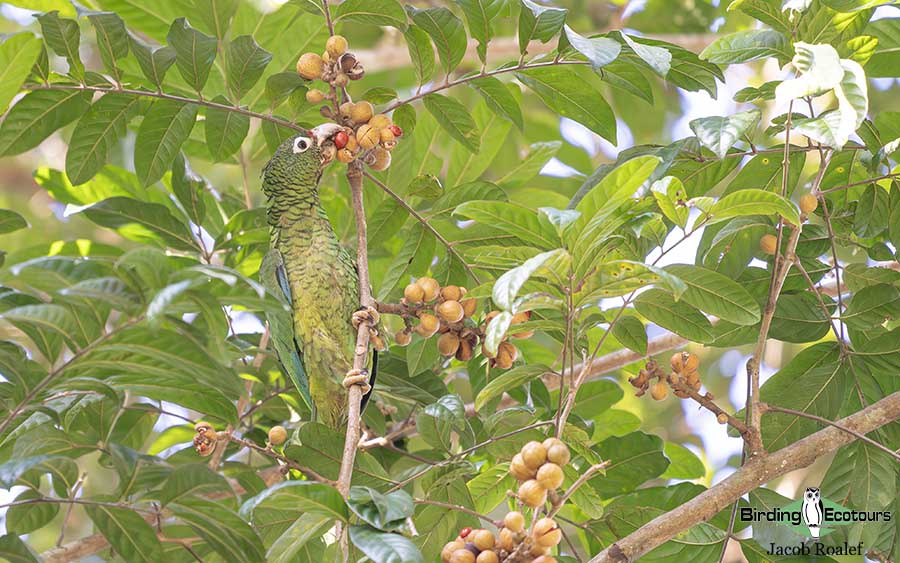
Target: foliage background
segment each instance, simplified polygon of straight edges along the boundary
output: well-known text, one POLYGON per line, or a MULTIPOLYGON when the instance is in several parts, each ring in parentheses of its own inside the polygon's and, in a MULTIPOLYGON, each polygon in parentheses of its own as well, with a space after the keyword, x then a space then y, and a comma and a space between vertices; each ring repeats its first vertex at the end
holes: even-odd
MULTIPOLYGON (((247 136, 213 156, 205 135, 214 118, 206 112, 182 148, 195 174, 162 170, 149 187, 119 171, 141 169, 134 156, 141 121, 136 118, 109 151, 109 167, 86 185, 74 188, 61 176, 73 124, 54 134, 35 148, 0 160, 0 207, 20 212, 31 227, 0 235, 3 258, 0 283, 16 291, 0 293, 3 311, 42 300, 49 294, 76 312, 105 300, 108 307, 146 316, 146 332, 136 333, 150 348, 143 378, 109 372, 107 384, 84 380, 59 389, 36 411, 56 420, 24 429, 29 434, 0 443, 0 460, 57 453, 78 458, 77 470, 63 463, 65 476, 39 485, 44 494, 69 495, 76 476, 86 474, 79 496, 142 504, 177 486, 167 473, 174 467, 196 465, 189 422, 204 416, 223 426, 248 380, 254 399, 267 398, 246 421, 244 437, 262 445, 268 425, 298 419, 289 409, 301 410, 270 357, 254 363, 261 328, 258 313, 278 304, 257 294, 253 283, 266 236, 257 177, 275 142, 290 132, 253 119, 247 136), (165 208, 187 232, 188 243, 170 240, 156 230, 121 225, 115 213, 79 212, 81 207, 114 194, 165 208), (105 270, 126 252, 138 277, 131 286, 105 270), (162 353, 173 350, 198 359, 196 365, 158 364, 162 353), (169 390, 150 389, 147 373, 170 375, 169 390), (169 246, 194 256, 183 261, 148 250, 169 246), (191 335, 203 352, 183 350, 179 336, 191 335), (123 489, 129 475, 138 480, 136 498, 123 489), (203 255, 216 240, 221 253, 208 261, 203 255), (43 260, 90 255, 90 262, 43 260), (151 470, 142 471, 138 451, 157 457, 144 460, 151 470), (203 225, 202 246, 190 232, 203 225), (248 194, 253 210, 243 210, 248 194), (208 268, 205 261, 230 270, 208 268)), ((690 69, 705 89, 656 79, 648 69, 622 75, 633 87, 608 77, 626 68, 608 67, 605 81, 585 70, 580 75, 608 102, 616 121, 600 118, 595 130, 616 130, 615 143, 549 109, 531 91, 515 89, 523 121, 521 128, 494 113, 472 88, 457 86, 451 94, 467 106, 478 129, 479 152, 475 156, 438 126, 421 105, 390 170, 378 177, 426 215, 485 195, 486 184, 469 184, 469 193, 454 190, 479 179, 501 186, 511 201, 529 207, 565 207, 590 175, 631 146, 667 143, 693 135, 688 125, 693 118, 729 114, 752 106, 733 101, 738 88, 785 77, 774 59, 720 69, 697 60, 690 69), (440 191, 430 182, 410 183, 424 173, 441 178, 440 191)), ((637 431, 661 438, 670 466, 658 451, 659 470, 648 468, 647 486, 691 481, 707 487, 723 478, 739 464, 741 443, 691 401, 634 399, 626 380, 641 366, 632 365, 590 385, 575 414, 587 422, 593 444, 637 431)), ((300 52, 321 50, 328 30, 323 19, 300 0, 286 3, 156 1, 152 5, 104 0, 91 8, 116 11, 146 41, 165 42, 171 20, 184 16, 200 31, 214 36, 224 21, 231 39, 248 33, 273 56, 264 75, 241 102, 263 114, 271 109, 272 73, 290 71, 300 52), (222 6, 234 4, 233 17, 220 17, 222 6)), ((759 25, 743 10, 726 11, 727 3, 649 0, 629 3, 559 2, 568 11, 566 24, 585 36, 620 28, 669 40, 697 53, 719 36, 759 25)), ((379 299, 396 299, 409 277, 424 274, 436 256, 435 277, 476 287, 459 263, 390 196, 366 182, 372 281, 379 299)), ((400 408, 400 421, 416 402, 416 410, 451 391, 471 403, 487 377, 478 362, 433 370, 435 352, 419 341, 406 351, 397 348, 384 366, 382 402, 400 408)), ((417 91, 417 72, 409 63, 401 32, 352 17, 337 24, 367 69, 366 79, 349 90, 389 106, 384 87, 405 98, 417 91)), ((690 345, 702 360, 703 383, 730 413, 742 408, 746 391, 745 364, 752 350, 749 341, 725 349, 690 345)), ((28 505, 27 543, 38 553, 56 545, 63 520, 67 541, 96 531, 87 507, 49 509, 47 505, 28 505)), ((898 86, 890 71, 870 81, 869 112, 886 141, 899 135, 898 86)), ((0 32, 51 34, 29 15, 36 9, 76 17, 67 1, 22 1, 0 5, 0 32)), ((335 164, 322 181, 322 199, 339 234, 352 245, 354 231, 346 181, 335 164)), ((813 319, 810 337, 790 338, 791 324, 765 350, 763 381, 818 338, 830 339, 824 319, 813 319)), ((518 59, 516 4, 503 2, 488 55, 489 67, 518 59)), ((846 263, 895 262, 894 246, 877 237, 847 236, 838 253, 846 263)), ((477 240, 455 246, 485 281, 525 259, 502 260, 498 249, 477 240)), ((250 467, 272 461, 233 446, 224 472, 252 493, 263 489, 250 467)), ((275 111, 280 116, 308 126, 322 119, 303 99, 304 87, 284 77, 292 88, 275 111)), ((821 480, 832 461, 827 457, 768 486, 786 497, 796 498, 797 490, 821 480)), ((560 344, 550 330, 519 344, 528 364, 554 364, 560 344)), ((418 510, 419 529, 440 531, 424 540, 426 551, 449 539, 456 528, 471 521, 462 513, 430 525, 436 515, 418 510)), ((205 536, 196 549, 206 557, 234 547, 237 551, 267 549, 283 528, 273 525, 260 540, 237 537, 223 549, 205 536)), ((80 16, 81 40, 76 49, 86 68, 98 71, 106 63, 91 22, 80 16)), ((470 431, 480 439, 535 420, 531 413, 499 422, 485 415, 472 419, 470 431)), ((205 100, 229 93, 221 50, 204 89, 205 100)), ((369 461, 400 475, 412 462, 390 451, 375 449, 369 461)), ((445 213, 431 221, 450 241, 468 238, 479 227, 463 230, 445 213)), ((687 189, 692 197, 712 189, 731 169, 702 172, 687 189)), ((234 498, 217 513, 197 496, 196 513, 230 523, 240 503, 234 498)), ((672 263, 693 262, 702 238, 698 232, 668 257, 672 263)), ((127 81, 148 86, 133 55, 115 62, 127 81)), ((166 75, 165 90, 193 95, 188 83, 173 66, 166 75)), ((65 340, 51 329, 36 327, 48 351, 58 353, 65 340)), ((472 39, 456 75, 482 67, 472 39)), ((189 477, 203 493, 220 489, 223 482, 205 473, 189 477)), ((23 324, 0 324, 0 337, 24 343, 23 324)), ((452 467, 422 489, 472 473, 473 467, 452 467)), ((390 422, 370 408, 365 422, 382 435, 390 422)), ((896 469, 887 469, 881 495, 896 496, 896 469)), ((657 235, 673 243, 682 233, 668 222, 657 235)), ((0 501, 9 503, 29 488, 20 480, 0 501)), ((179 544, 166 544, 166 558, 190 558, 179 544)), ((758 131, 753 139, 761 145, 777 145, 779 136, 758 131)), ((50 68, 63 73, 69 67, 59 53, 49 55, 50 68)), ((720 540, 693 554, 701 559, 718 556, 720 540)), ((897 7, 875 9, 873 19, 900 17, 897 7)), ((429 440, 410 443, 409 448, 437 456, 429 440)), ((101 331, 102 324, 84 329, 82 347, 101 331)), ((490 448, 486 459, 508 455, 511 445, 490 448)), ((601 346, 601 354, 623 347, 612 337, 601 346)), ((531 387, 532 405, 552 397, 531 387)), ((816 163, 807 158, 802 178, 813 176, 816 163)), ((174 524, 167 536, 196 535, 174 524)), ((731 549, 729 561, 753 556, 731 549)), ((105 371, 72 374, 97 379, 105 371)), ((810 14, 831 9, 814 2, 810 14)), ((650 338, 665 331, 649 325, 650 338)), ((603 500, 615 496, 598 485, 603 500)), ((683 560, 685 552, 659 556, 683 560)), ((585 336, 596 344, 600 329, 585 336)), ((442 80, 439 59, 433 80, 442 80)), ((147 98, 133 111, 145 113, 147 98)), ((573 518, 592 516, 574 509, 573 518)), ((869 33, 863 21, 857 35, 869 33)))

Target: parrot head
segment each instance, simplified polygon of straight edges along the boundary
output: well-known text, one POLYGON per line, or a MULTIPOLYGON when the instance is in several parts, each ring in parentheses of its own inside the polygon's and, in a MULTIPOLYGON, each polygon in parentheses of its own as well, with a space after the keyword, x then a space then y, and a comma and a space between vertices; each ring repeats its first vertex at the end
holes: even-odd
POLYGON ((338 124, 326 123, 307 131, 301 132, 283 141, 263 171, 264 176, 278 176, 277 180, 293 180, 288 183, 297 183, 305 185, 312 185, 316 184, 323 168, 335 158, 336 150, 333 140, 334 135, 342 129, 338 124))

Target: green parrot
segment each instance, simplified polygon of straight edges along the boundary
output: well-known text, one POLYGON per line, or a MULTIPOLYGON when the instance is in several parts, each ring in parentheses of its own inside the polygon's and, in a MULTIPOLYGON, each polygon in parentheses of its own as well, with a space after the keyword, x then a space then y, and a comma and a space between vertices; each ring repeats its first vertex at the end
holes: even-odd
POLYGON ((353 371, 353 360, 359 322, 377 323, 377 314, 371 309, 359 311, 359 280, 355 261, 338 239, 319 198, 318 185, 323 170, 335 154, 332 138, 341 128, 334 124, 325 124, 283 141, 263 170, 262 188, 267 198, 267 219, 271 229, 269 250, 260 267, 261 282, 271 292, 281 297, 291 310, 268 315, 271 340, 281 364, 312 411, 314 419, 336 429, 346 422, 347 387, 357 384, 363 386, 363 408, 370 397, 376 376, 377 352, 373 352, 371 370, 353 371))

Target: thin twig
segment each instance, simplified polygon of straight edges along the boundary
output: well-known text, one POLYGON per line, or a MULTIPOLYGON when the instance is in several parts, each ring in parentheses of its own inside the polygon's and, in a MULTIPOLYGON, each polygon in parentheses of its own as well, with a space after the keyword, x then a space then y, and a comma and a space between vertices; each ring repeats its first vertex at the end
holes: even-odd
POLYGON ((842 185, 837 186, 827 189, 818 191, 818 194, 827 194, 847 189, 858 186, 877 182, 883 180, 896 178, 900 177, 900 173, 890 173, 884 175, 842 185))
POLYGON ((317 472, 285 456, 280 454, 269 447, 263 447, 258 445, 251 441, 231 435, 227 435, 229 441, 233 442, 249 449, 256 451, 281 462, 288 467, 304 474, 310 479, 335 486, 335 482, 323 476, 317 472))
POLYGON ((570 486, 554 505, 546 517, 553 518, 565 504, 570 497, 597 472, 605 468, 611 464, 610 460, 606 460, 600 463, 595 464, 590 467, 580 475, 578 479, 570 486))
POLYGON ((430 505, 444 508, 468 514, 480 519, 498 528, 502 526, 502 522, 461 505, 431 500, 428 499, 414 498, 414 504, 430 505))
MULTIPOLYGON (((56 547, 60 547, 63 543, 68 522, 71 516, 75 503, 69 503, 66 509, 66 512, 60 527, 60 533, 56 543, 56 547)), ((78 491, 81 487, 87 475, 86 473, 82 473, 72 488, 69 494, 69 499, 75 499, 78 491)))

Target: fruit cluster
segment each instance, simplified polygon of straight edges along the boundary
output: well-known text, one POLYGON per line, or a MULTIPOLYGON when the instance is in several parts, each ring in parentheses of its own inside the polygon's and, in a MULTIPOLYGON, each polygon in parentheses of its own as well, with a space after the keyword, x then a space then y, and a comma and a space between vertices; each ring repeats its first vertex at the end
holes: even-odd
MULTIPOLYGON (((526 530, 526 518, 520 511, 510 511, 498 525, 497 535, 486 529, 463 528, 458 537, 445 545, 441 553, 441 562, 449 563, 556 563, 556 559, 550 554, 551 549, 558 545, 562 538, 562 531, 552 517, 535 518, 530 528, 526 530)), ((546 503, 549 491, 554 493, 563 483, 563 468, 570 460, 571 455, 567 446, 557 438, 548 438, 542 442, 532 441, 525 444, 512 460, 509 471, 520 483, 517 497, 523 504, 538 509, 546 503)))
MULTIPOLYGON (((520 339, 527 339, 534 335, 534 330, 529 331, 522 331, 505 335, 498 347, 496 355, 492 355, 483 345, 482 350, 486 357, 492 358, 492 365, 504 369, 508 369, 518 357, 518 350, 515 345, 509 342, 509 338, 520 339)), ((511 321, 511 326, 517 325, 529 321, 531 316, 531 311, 526 311, 515 314, 511 321)), ((486 315, 481 327, 482 332, 486 333, 488 326, 492 319, 501 312, 495 310, 490 312, 486 315)))
POLYGON ((348 42, 343 36, 335 35, 328 39, 325 52, 321 55, 309 52, 302 55, 297 62, 297 74, 308 80, 322 80, 330 86, 327 93, 314 88, 307 91, 306 98, 310 104, 328 103, 320 107, 320 114, 345 128, 334 136, 337 160, 347 164, 359 158, 373 170, 385 170, 391 163, 391 151, 397 146, 397 140, 403 133, 400 127, 392 123, 391 118, 384 114, 376 114, 371 103, 365 101, 354 103, 349 100, 344 89, 350 80, 358 80, 364 76, 364 70, 354 54, 348 52, 348 42), (341 99, 348 100, 339 104, 341 99))
POLYGON ((688 388, 698 392, 702 388, 698 370, 699 366, 699 359, 696 355, 685 352, 677 352, 670 358, 671 374, 666 375, 656 362, 651 360, 639 372, 638 376, 628 379, 629 383, 638 389, 635 395, 639 397, 644 395, 648 389, 653 400, 664 400, 668 395, 668 387, 672 386, 677 397, 686 398, 690 396, 688 388), (658 379, 654 384, 649 383, 654 377, 658 379))
POLYGON ((395 335, 395 341, 402 346, 409 344, 413 330, 425 339, 439 333, 438 348, 441 354, 448 357, 453 356, 462 361, 467 361, 472 358, 480 337, 480 333, 472 322, 467 322, 476 311, 477 301, 473 298, 465 298, 467 291, 465 287, 450 285, 443 287, 434 279, 429 277, 421 277, 405 287, 402 304, 410 307, 411 317, 406 316, 407 326, 395 335), (412 327, 411 316, 417 319, 417 324, 412 327))

